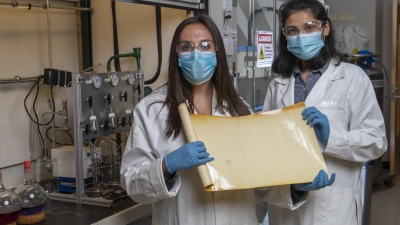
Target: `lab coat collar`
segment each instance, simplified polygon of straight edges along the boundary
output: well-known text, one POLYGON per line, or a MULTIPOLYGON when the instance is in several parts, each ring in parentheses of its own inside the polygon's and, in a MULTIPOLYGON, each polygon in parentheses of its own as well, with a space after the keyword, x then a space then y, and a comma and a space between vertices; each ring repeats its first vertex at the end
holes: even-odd
MULTIPOLYGON (((336 66, 335 66, 338 62, 337 60, 333 59, 331 59, 331 61, 327 69, 324 74, 333 74, 330 79, 331 81, 338 80, 344 78, 345 74, 345 73, 340 71, 335 73, 335 72, 332 71, 336 68, 341 68, 336 66)), ((343 63, 345 62, 340 62, 343 63)))
POLYGON ((327 91, 332 87, 333 83, 333 81, 338 80, 343 78, 345 73, 341 71, 340 67, 335 66, 335 64, 338 64, 336 60, 332 59, 327 69, 326 70, 319 79, 307 97, 305 101, 305 104, 307 107, 317 105, 318 101, 319 103, 323 97, 323 95, 318 93, 323 93, 327 91))
MULTIPOLYGON (((213 87, 213 91, 212 102, 212 115, 217 114, 217 112, 218 112, 216 108, 217 102, 217 96, 216 91, 214 87, 214 85, 211 87, 213 87)), ((223 102, 224 106, 226 105, 225 101, 224 104, 223 102)))
POLYGON ((285 78, 281 76, 275 79, 276 82, 280 84, 279 87, 279 91, 282 96, 282 104, 286 107, 294 104, 294 77, 293 75, 289 78, 285 78))
POLYGON ((280 76, 276 78, 275 77, 275 81, 279 83, 280 84, 284 85, 288 85, 290 83, 290 79, 289 78, 285 78, 285 77, 280 76))
MULTIPOLYGON (((328 67, 324 72, 319 80, 313 88, 311 92, 319 92, 330 88, 332 84, 331 82, 323 82, 323 80, 333 81, 343 79, 346 73, 339 71, 335 71, 335 68, 341 68, 334 65, 338 63, 338 61, 332 58, 329 63, 328 67)), ((278 83, 279 91, 282 96, 282 104, 286 107, 294 104, 294 85, 295 81, 294 74, 289 78, 287 78, 280 76, 274 79, 278 83)), ((321 96, 318 94, 312 94, 310 93, 306 100, 306 105, 311 102, 315 103, 321 96)))

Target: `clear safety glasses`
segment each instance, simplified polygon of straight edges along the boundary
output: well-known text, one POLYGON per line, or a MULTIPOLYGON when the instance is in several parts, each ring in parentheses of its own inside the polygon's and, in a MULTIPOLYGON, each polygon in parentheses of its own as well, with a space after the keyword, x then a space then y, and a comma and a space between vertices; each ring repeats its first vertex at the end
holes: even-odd
POLYGON ((300 26, 293 26, 283 27, 282 30, 283 34, 287 37, 294 36, 296 36, 300 34, 300 32, 304 34, 312 33, 318 31, 320 31, 323 25, 323 22, 321 21, 310 21, 305 23, 300 26))
POLYGON ((178 53, 189 52, 193 52, 195 48, 196 49, 197 49, 201 52, 214 52, 218 49, 217 48, 214 42, 210 41, 202 41, 196 45, 190 42, 183 42, 179 43, 176 47, 176 52, 178 53))

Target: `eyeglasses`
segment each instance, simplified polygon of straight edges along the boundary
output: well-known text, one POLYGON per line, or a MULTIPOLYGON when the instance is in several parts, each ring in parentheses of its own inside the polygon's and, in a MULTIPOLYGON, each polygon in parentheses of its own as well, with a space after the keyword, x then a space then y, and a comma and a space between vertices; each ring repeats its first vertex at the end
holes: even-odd
POLYGON ((286 37, 291 36, 295 36, 301 33, 299 32, 301 31, 305 34, 311 33, 317 31, 318 31, 322 28, 323 22, 321 21, 310 21, 301 25, 300 27, 294 26, 283 27, 282 30, 283 33, 286 37))
POLYGON ((201 52, 214 52, 218 49, 217 48, 214 42, 210 41, 202 41, 196 45, 190 42, 183 42, 179 43, 176 47, 176 52, 179 53, 188 52, 192 52, 196 49, 197 49, 201 52))

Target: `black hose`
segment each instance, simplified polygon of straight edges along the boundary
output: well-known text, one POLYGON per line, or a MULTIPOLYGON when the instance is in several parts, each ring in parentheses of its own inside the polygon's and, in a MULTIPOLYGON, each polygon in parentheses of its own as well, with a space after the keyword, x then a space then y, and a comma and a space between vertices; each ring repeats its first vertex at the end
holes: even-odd
POLYGON ((156 24, 157 40, 158 58, 158 67, 156 73, 150 80, 144 81, 144 85, 145 83, 146 85, 154 83, 158 78, 160 74, 160 72, 162 61, 162 49, 161 30, 161 7, 159 6, 155 6, 156 20, 156 24))
MULTIPOLYGON (((159 6, 155 6, 156 22, 157 45, 158 51, 158 65, 156 73, 150 80, 144 81, 144 84, 151 84, 155 82, 158 78, 160 74, 161 67, 162 61, 162 50, 161 29, 161 7, 159 6)), ((113 37, 114 55, 119 55, 118 35, 116 17, 115 1, 111 0, 112 6, 112 10, 113 32, 113 37)), ((121 71, 120 62, 119 58, 115 58, 114 63, 115 71, 121 71)))
MULTIPOLYGON (((118 34, 116 16, 115 1, 113 0, 111 0, 112 6, 112 13, 113 31, 113 39, 114 55, 119 55, 119 51, 118 34)), ((118 57, 114 59, 114 63, 115 71, 121 71, 120 62, 119 58, 118 57)))
MULTIPOLYGON (((49 122, 45 123, 46 122, 41 123, 39 122, 39 118, 37 113, 35 107, 37 103, 39 93, 40 89, 39 88, 39 84, 42 79, 44 79, 44 75, 40 75, 35 82, 29 91, 24 100, 24 107, 27 114, 31 121, 37 126, 37 130, 41 141, 43 145, 43 147, 45 146, 44 139, 40 130, 40 126, 45 126, 49 124, 53 121, 54 117, 54 113, 52 116, 52 117, 49 122), (35 118, 33 118, 31 114, 29 112, 27 106, 27 100, 30 95, 35 87, 36 87, 36 92, 32 107, 32 108, 35 118)), ((44 148, 43 151, 45 151, 44 148)))

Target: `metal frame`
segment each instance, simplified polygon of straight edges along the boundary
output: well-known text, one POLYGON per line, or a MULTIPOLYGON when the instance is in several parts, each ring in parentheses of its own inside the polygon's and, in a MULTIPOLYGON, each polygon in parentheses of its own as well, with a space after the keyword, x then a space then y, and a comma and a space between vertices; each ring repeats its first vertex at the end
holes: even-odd
POLYGON ((141 71, 137 71, 135 83, 128 84, 126 76, 130 71, 118 72, 121 80, 117 87, 113 87, 105 78, 109 76, 109 73, 99 73, 98 75, 102 78, 104 82, 101 87, 97 89, 92 86, 91 80, 92 74, 88 73, 74 74, 72 84, 74 90, 73 94, 74 104, 74 134, 76 153, 75 159, 76 173, 75 181, 76 189, 75 194, 49 193, 50 199, 71 202, 75 202, 79 204, 86 204, 110 207, 114 201, 108 199, 87 197, 84 184, 84 172, 83 157, 83 147, 85 141, 122 132, 129 131, 131 126, 132 120, 125 120, 128 114, 125 115, 127 109, 133 112, 133 108, 143 96, 143 77, 141 71), (111 129, 105 126, 97 131, 93 132, 89 130, 88 125, 90 122, 88 116, 88 111, 94 110, 98 116, 98 124, 103 122, 107 124, 111 121, 106 120, 107 113, 104 106, 114 107, 115 116, 115 127, 111 129), (107 101, 103 98, 106 92, 114 100, 107 101), (87 96, 94 96, 93 101, 88 102, 87 96), (131 121, 126 124, 125 121, 131 121), (124 92, 122 97, 121 92, 124 92))
POLYGON ((203 0, 185 1, 179 0, 181 1, 175 0, 113 0, 116 1, 123 2, 136 3, 141 4, 158 6, 163 7, 180 9, 191 10, 204 10, 206 9, 206 5, 203 0))

